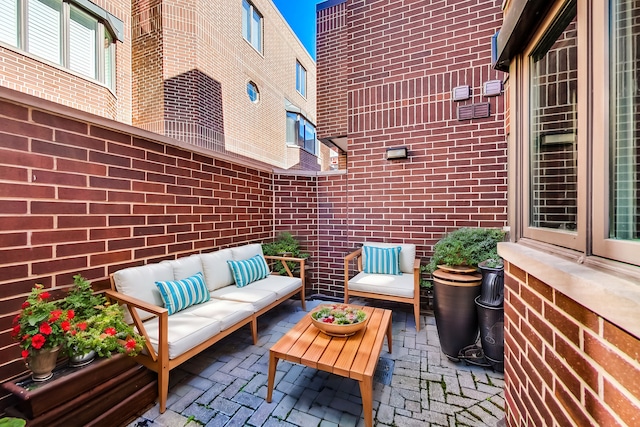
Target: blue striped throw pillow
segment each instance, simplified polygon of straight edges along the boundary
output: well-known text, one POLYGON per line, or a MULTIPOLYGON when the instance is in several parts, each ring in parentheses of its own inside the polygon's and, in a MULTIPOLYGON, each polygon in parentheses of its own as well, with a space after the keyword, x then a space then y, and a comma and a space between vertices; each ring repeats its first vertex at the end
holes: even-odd
POLYGON ((200 272, 195 275, 182 280, 174 281, 156 281, 155 283, 160 292, 163 301, 169 315, 171 315, 192 305, 199 304, 210 300, 210 295, 205 283, 203 274, 200 272))
POLYGON ((371 274, 380 274, 401 275, 399 264, 399 257, 401 250, 401 246, 386 248, 371 246, 363 246, 364 258, 364 272, 371 274))
POLYGON ((264 278, 269 275, 269 268, 264 258, 260 255, 256 255, 246 260, 226 260, 231 270, 237 287, 243 287, 253 282, 264 278))

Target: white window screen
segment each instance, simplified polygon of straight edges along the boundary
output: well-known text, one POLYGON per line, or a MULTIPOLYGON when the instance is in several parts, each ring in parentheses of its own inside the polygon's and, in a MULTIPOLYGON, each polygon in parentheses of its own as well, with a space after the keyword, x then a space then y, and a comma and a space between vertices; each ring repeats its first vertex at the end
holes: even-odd
POLYGON ((33 54, 41 57, 57 64, 61 64, 61 44, 60 40, 61 30, 61 0, 32 0, 28 2, 28 51, 33 54))
POLYGON ((69 68, 72 70, 92 78, 96 79, 96 46, 97 20, 79 10, 75 7, 71 7, 70 13, 69 36, 69 68))
POLYGON ((17 0, 4 0, 0 2, 0 41, 10 44, 14 46, 18 47, 18 13, 17 0))

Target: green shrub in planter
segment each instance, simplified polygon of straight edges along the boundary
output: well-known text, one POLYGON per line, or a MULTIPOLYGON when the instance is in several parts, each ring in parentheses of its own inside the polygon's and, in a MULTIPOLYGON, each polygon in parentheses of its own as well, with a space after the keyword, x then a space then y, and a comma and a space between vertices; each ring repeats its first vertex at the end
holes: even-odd
MULTIPOLYGON (((284 256, 298 258, 308 258, 310 254, 301 252, 299 241, 289 232, 283 232, 273 242, 261 244, 265 256, 284 256)), ((281 262, 276 262, 273 266, 275 272, 277 272, 281 275, 285 275, 287 274, 285 269, 281 262)), ((288 267, 292 272, 299 264, 292 262, 288 262, 288 267)))
POLYGON ((503 241, 505 236, 505 232, 499 229, 485 228, 461 228, 446 235, 434 245, 433 254, 429 263, 426 267, 426 271, 431 273, 436 270, 438 265, 461 266, 466 266, 477 268, 478 263, 488 260, 493 260, 496 265, 501 265, 501 260, 497 252, 497 243, 503 241))

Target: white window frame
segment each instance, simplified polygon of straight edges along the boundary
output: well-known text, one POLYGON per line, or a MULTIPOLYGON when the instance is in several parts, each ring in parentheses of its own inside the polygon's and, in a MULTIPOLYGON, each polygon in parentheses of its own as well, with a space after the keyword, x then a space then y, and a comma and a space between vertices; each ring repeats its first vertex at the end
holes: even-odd
POLYGON ((254 49, 260 53, 263 51, 263 23, 264 19, 263 16, 253 4, 247 0, 242 0, 242 29, 243 37, 254 49))
POLYGON ((578 97, 578 202, 577 227, 576 232, 530 227, 530 161, 530 101, 529 97, 530 73, 530 56, 567 1, 556 2, 523 54, 515 59, 516 85, 511 89, 512 121, 512 136, 516 142, 509 155, 510 168, 515 171, 512 176, 514 184, 511 188, 510 205, 517 207, 512 218, 512 231, 518 240, 546 248, 551 252, 562 254, 585 263, 635 275, 640 264, 640 241, 613 239, 609 238, 609 112, 610 16, 609 5, 611 0, 577 1, 578 97))
MULTIPOLYGON (((105 24, 104 18, 95 14, 90 10, 82 6, 86 1, 66 0, 61 0, 60 23, 59 21, 57 47, 59 51, 59 58, 55 60, 51 57, 47 58, 39 55, 30 48, 30 32, 29 11, 30 3, 38 0, 15 0, 17 5, 17 13, 15 17, 17 25, 16 43, 8 43, 10 45, 25 52, 33 57, 55 66, 61 67, 77 76, 99 82, 115 92, 115 60, 116 56, 115 47, 117 37, 110 31, 110 27, 105 24), (93 72, 88 73, 71 65, 71 55, 72 7, 74 12, 86 19, 96 21, 94 39, 90 42, 93 72), (107 64, 111 66, 107 70, 107 64)), ((106 11, 99 10, 99 12, 109 15, 106 11)), ((96 5, 90 5, 95 9, 99 9, 96 5)), ((0 42, 7 44, 7 39, 0 42)), ((86 55, 83 51, 79 56, 86 55)))
POLYGON ((285 133, 288 145, 294 145, 316 156, 319 154, 319 149, 318 145, 317 132, 315 125, 302 114, 294 111, 286 111, 285 122, 285 126, 288 126, 289 118, 291 116, 295 116, 294 124, 294 128, 291 133, 291 129, 286 129, 285 133), (312 127, 314 138, 311 143, 306 139, 307 131, 306 126, 312 127), (294 136, 295 140, 291 141, 289 137, 290 134, 294 136), (302 130, 303 137, 301 138, 301 132, 302 130), (313 147, 309 146, 313 144, 313 147))
POLYGON ((301 64, 299 60, 296 60, 296 90, 301 96, 306 97, 307 83, 307 71, 305 67, 301 64))

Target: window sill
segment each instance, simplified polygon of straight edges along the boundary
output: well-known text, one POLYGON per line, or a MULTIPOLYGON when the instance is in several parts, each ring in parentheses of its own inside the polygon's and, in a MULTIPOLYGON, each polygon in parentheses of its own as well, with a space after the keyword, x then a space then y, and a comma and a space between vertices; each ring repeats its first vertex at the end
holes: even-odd
POLYGON ((502 258, 540 280, 610 322, 625 330, 640 339, 640 282, 631 278, 594 268, 566 258, 517 243, 504 242, 498 244, 498 252, 502 258))

